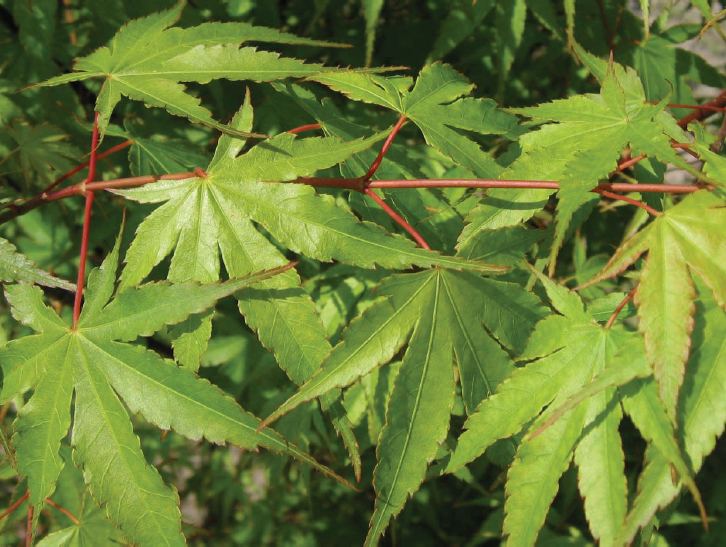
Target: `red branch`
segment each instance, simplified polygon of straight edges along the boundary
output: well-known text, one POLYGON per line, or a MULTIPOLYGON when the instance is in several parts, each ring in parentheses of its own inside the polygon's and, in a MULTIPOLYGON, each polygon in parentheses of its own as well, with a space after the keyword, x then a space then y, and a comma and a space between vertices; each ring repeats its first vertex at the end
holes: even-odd
POLYGON ((81 525, 81 521, 71 513, 63 507, 49 498, 45 498, 45 502, 51 506, 57 509, 63 513, 76 525, 81 525))
POLYGON ((423 248, 427 250, 431 250, 431 248, 421 235, 404 219, 399 215, 381 198, 372 190, 369 188, 365 190, 365 194, 372 198, 390 217, 412 236, 415 241, 423 248))
POLYGON ((317 123, 313 124, 310 124, 291 129, 286 132, 296 134, 306 131, 321 129, 321 124, 317 123))
POLYGON ((401 115, 398 121, 384 143, 380 152, 366 174, 362 177, 362 181, 366 183, 371 179, 379 167, 392 142, 403 125, 407 120, 406 116, 401 115))
POLYGON ((645 210, 649 213, 654 216, 660 216, 662 213, 652 208, 646 204, 636 199, 599 189, 595 189, 594 192, 598 193, 603 196, 612 199, 617 200, 624 201, 631 204, 641 208, 645 210))
MULTIPOLYGON (((85 277, 85 270, 90 230, 91 213, 94 196, 93 191, 88 190, 87 186, 83 185, 86 192, 86 199, 84 219, 77 283, 77 288, 74 303, 73 324, 72 328, 76 328, 77 322, 80 314, 85 277)), ((98 125, 99 112, 95 113, 92 139, 92 143, 88 177, 86 180, 86 184, 93 182, 96 175, 97 149, 99 132, 98 125)))
POLYGON ((26 547, 32 547, 32 526, 34 511, 34 506, 30 503, 28 510, 28 515, 26 529, 26 536, 25 541, 26 547))
POLYGON ((0 215, 0 224, 13 219, 45 203, 62 199, 73 196, 84 195, 88 191, 106 190, 140 186, 161 180, 179 180, 189 178, 193 178, 198 175, 194 172, 188 172, 184 173, 179 173, 163 175, 153 175, 109 180, 105 181, 85 182, 56 191, 40 195, 18 206, 13 207, 10 211, 0 215))
POLYGON ((638 287, 636 284, 636 287, 631 290, 627 296, 623 299, 609 319, 604 328, 607 330, 611 328, 615 321, 617 317, 620 313, 630 301, 634 297, 638 287))
POLYGON ((726 105, 726 89, 720 95, 704 104, 699 107, 690 114, 682 118, 678 121, 678 125, 682 128, 686 128, 691 121, 700 120, 714 112, 710 109, 713 107, 720 107, 726 105))
POLYGON ((14 503, 5 511, 0 515, 0 520, 1 520, 11 513, 16 509, 24 502, 29 498, 30 493, 28 490, 23 496, 14 503))
MULTIPOLYGON (((53 183, 44 190, 43 193, 47 193, 52 191, 60 184, 89 165, 90 161, 79 165, 73 169, 64 174, 53 182, 53 183)), ((103 153, 97 156, 97 160, 102 159, 120 150, 132 145, 133 141, 129 140, 115 146, 103 153)))

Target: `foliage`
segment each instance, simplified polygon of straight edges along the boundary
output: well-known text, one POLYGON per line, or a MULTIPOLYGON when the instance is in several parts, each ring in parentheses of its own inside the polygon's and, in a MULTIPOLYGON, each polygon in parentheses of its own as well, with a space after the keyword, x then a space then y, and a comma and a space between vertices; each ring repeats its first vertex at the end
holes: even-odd
POLYGON ((726 423, 726 217, 724 121, 726 74, 693 50, 696 45, 717 58, 726 36, 708 2, 693 2, 687 15, 658 1, 496 0, 437 2, 209 2, 202 6, 169 0, 65 3, 0 0, 0 177, 0 274, 5 296, 0 324, 0 442, 1 540, 52 545, 280 544, 573 545, 721 544, 725 535, 720 436, 726 423))

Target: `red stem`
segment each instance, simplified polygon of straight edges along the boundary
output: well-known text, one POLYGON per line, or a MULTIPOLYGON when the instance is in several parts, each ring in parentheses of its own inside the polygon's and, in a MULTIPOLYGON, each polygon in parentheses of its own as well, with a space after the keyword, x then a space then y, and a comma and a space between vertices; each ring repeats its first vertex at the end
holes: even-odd
POLYGON ((77 195, 83 195, 87 191, 91 191, 140 186, 161 180, 179 180, 187 178, 193 178, 198 175, 194 172, 181 173, 162 175, 152 175, 120 179, 116 179, 105 181, 85 182, 49 193, 40 195, 18 206, 14 206, 12 210, 0 215, 0 224, 6 222, 31 210, 46 202, 54 201, 77 195))
POLYGON ((678 125, 682 128, 686 128, 691 121, 702 119, 712 113, 711 108, 714 107, 720 107, 726 104, 726 89, 720 95, 704 104, 700 106, 688 115, 682 118, 678 121, 678 125))
MULTIPOLYGON (((90 161, 82 164, 69 171, 60 177, 44 190, 42 193, 47 193, 55 189, 60 184, 90 164, 90 161)), ((103 153, 97 156, 97 160, 102 159, 116 152, 133 144, 133 141, 129 140, 115 146, 103 153)))
POLYGON ((603 196, 616 200, 621 200, 641 208, 645 210, 649 213, 654 216, 660 216, 662 213, 652 208, 646 204, 635 199, 622 195, 617 194, 596 188, 593 191, 603 196))
POLYGON ((362 181, 366 183, 371 179, 379 167, 392 142, 403 125, 407 120, 406 116, 401 115, 398 121, 384 143, 380 152, 366 174, 362 177, 362 181))
POLYGON ((28 516, 26 528, 26 536, 25 541, 26 547, 32 547, 32 524, 34 512, 34 506, 30 503, 28 510, 28 516))
POLYGON ((51 506, 57 509, 63 513, 76 525, 81 525, 81 521, 77 518, 71 513, 63 507, 55 502, 49 498, 46 498, 45 501, 47 503, 51 506))
POLYGON ((0 515, 0 520, 1 520, 11 513, 16 509, 24 502, 29 498, 30 493, 28 490, 23 496, 14 503, 5 511, 0 515))
POLYGON ((363 192, 370 197, 397 223, 412 236, 415 241, 423 248, 427 250, 431 250, 431 248, 421 235, 404 219, 399 215, 381 198, 371 189, 368 188, 363 192))
POLYGON ((317 123, 313 124, 310 124, 291 129, 286 132, 296 134, 306 131, 321 129, 321 124, 317 123))
MULTIPOLYGON (((726 107, 712 106, 708 106, 708 104, 702 105, 675 104, 671 103, 666 105, 667 107, 674 108, 697 109, 707 111, 722 112, 726 111, 726 107)), ((657 104, 656 102, 651 104, 657 104)))
POLYGON ((623 299, 609 319, 604 328, 607 330, 611 328, 615 321, 617 317, 624 308, 633 298, 637 290, 638 286, 637 286, 631 290, 627 296, 623 299))
POLYGON ((86 199, 84 220, 77 283, 77 288, 74 302, 73 323, 73 328, 75 329, 80 315, 85 276, 85 270, 90 230, 91 213, 94 196, 93 191, 89 190, 86 185, 94 181, 96 175, 97 149, 99 132, 98 127, 99 112, 95 113, 88 177, 82 189, 86 191, 86 199))
POLYGON ((642 154, 636 157, 633 157, 618 164, 617 171, 622 171, 627 168, 631 166, 636 164, 646 158, 647 156, 646 154, 642 154))

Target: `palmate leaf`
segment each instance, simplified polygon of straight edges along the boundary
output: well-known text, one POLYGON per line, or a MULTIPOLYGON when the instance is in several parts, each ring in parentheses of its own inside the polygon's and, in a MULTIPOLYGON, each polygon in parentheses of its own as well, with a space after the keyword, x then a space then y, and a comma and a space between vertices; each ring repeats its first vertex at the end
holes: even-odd
MULTIPOLYGON (((699 282, 697 286, 699 290, 698 315, 693 348, 688 364, 688 374, 685 381, 686 385, 680 396, 678 420, 679 424, 678 430, 679 438, 695 473, 699 471, 705 457, 714 449, 717 437, 723 432, 726 421, 726 401, 722 395, 726 386, 726 339, 722 336, 726 329, 726 313, 713 298, 709 289, 699 282)), ((659 450, 652 448, 646 452, 646 465, 639 479, 638 492, 619 537, 619 543, 630 543, 638 530, 646 526, 658 510, 668 505, 678 494, 682 487, 679 482, 674 484, 672 472, 666 459, 659 450)))
POLYGON ((662 448, 669 462, 678 468, 700 502, 697 491, 666 420, 664 407, 657 400, 647 399, 652 408, 643 403, 647 394, 626 381, 648 373, 642 341, 637 334, 602 328, 584 309, 578 296, 557 285, 537 271, 553 305, 562 315, 553 315, 538 323, 521 359, 535 359, 502 382, 492 396, 484 400, 469 418, 445 472, 454 472, 482 454, 495 441, 515 434, 532 420, 531 433, 525 436, 508 474, 504 529, 509 545, 530 545, 534 543, 558 488, 558 481, 573 456, 578 467, 578 485, 585 502, 585 513, 594 537, 603 545, 612 545, 624 522, 627 510, 627 490, 624 472, 624 456, 618 428, 622 417, 617 393, 624 388, 626 395, 636 397, 639 404, 626 405, 626 410, 648 441, 662 448), (623 369, 614 374, 609 372, 610 368, 623 369))
MULTIPOLYGON (((630 147, 634 155, 644 153, 665 163, 671 163, 697 176, 702 177, 670 147, 670 138, 685 142, 686 138, 671 116, 663 111, 665 104, 653 105, 647 102, 640 79, 632 69, 597 59, 578 48, 579 53, 600 71, 596 75, 603 81, 600 95, 579 95, 530 108, 510 109, 514 112, 528 116, 538 121, 553 122, 519 138, 523 154, 499 177, 504 180, 541 180, 560 181, 554 243, 551 249, 549 264, 552 273, 557 256, 574 214, 585 204, 596 199, 590 190, 617 168, 617 161, 624 149, 630 147)), ((460 254, 466 256, 482 232, 513 225, 530 218, 543 207, 552 190, 532 190, 496 189, 488 192, 483 202, 469 215, 468 222, 459 239, 460 254)))
POLYGON ((410 119, 420 128, 427 142, 483 179, 497 177, 503 170, 490 155, 482 151, 479 145, 456 130, 472 131, 485 135, 494 134, 513 139, 522 133, 515 117, 500 110, 493 100, 468 97, 474 87, 467 79, 448 65, 438 62, 427 66, 421 71, 414 87, 408 92, 412 82, 410 78, 391 78, 348 71, 319 74, 308 78, 324 84, 352 99, 380 105, 398 112, 410 119))
POLYGON ((676 424, 676 412, 680 389, 683 382, 691 341, 693 322, 695 291, 690 272, 696 272, 709 287, 720 306, 726 306, 726 252, 721 237, 726 229, 726 204, 712 193, 703 190, 689 196, 623 244, 602 271, 585 286, 613 277, 626 269, 647 250, 648 255, 635 299, 640 319, 640 329, 645 335, 646 347, 658 386, 658 391, 672 421, 676 424))
POLYGON ((71 422, 71 400, 75 391, 72 444, 75 462, 84 469, 84 477, 98 503, 105 505, 109 517, 132 542, 144 545, 183 544, 177 494, 165 485, 156 470, 146 463, 123 403, 158 427, 174 430, 191 439, 205 438, 216 443, 232 443, 247 449, 266 448, 297 457, 325 473, 332 473, 272 431, 259 434, 254 431, 260 422, 209 382, 141 347, 124 343, 185 319, 188 315, 203 311, 223 297, 289 269, 285 266, 228 282, 202 285, 195 283, 152 283, 117 294, 113 299, 120 238, 113 251, 89 279, 86 303, 76 328, 71 328, 43 304, 41 290, 23 283, 6 287, 6 297, 16 318, 39 333, 10 343, 0 350, 4 381, 0 398, 4 402, 34 387, 35 392, 16 418, 14 439, 21 473, 27 475, 32 504, 39 506, 52 494, 64 463, 59 454, 61 439, 67 435, 71 422))
POLYGON ((209 111, 201 105, 199 100, 186 92, 181 82, 193 82, 206 83, 213 79, 247 80, 265 82, 288 77, 303 77, 325 70, 335 69, 291 59, 280 58, 279 54, 261 51, 253 47, 238 48, 244 42, 274 42, 295 44, 336 46, 336 44, 305 39, 264 27, 255 27, 245 23, 205 23, 189 29, 167 28, 178 20, 185 3, 181 1, 169 10, 132 21, 120 29, 108 47, 103 47, 76 61, 74 73, 52 78, 37 85, 51 86, 93 78, 104 78, 105 82, 96 102, 96 110, 99 114, 99 131, 104 134, 112 112, 122 96, 144 102, 147 106, 162 107, 174 115, 186 117, 191 121, 241 136, 252 136, 251 132, 237 131, 215 121, 209 111))
MULTIPOLYGON (((119 191, 126 197, 144 202, 166 202, 143 221, 127 255, 127 264, 122 276, 122 287, 135 285, 157 264, 175 248, 168 276, 173 280, 196 279, 210 282, 219 276, 219 249, 229 275, 240 276, 260 268, 261 264, 275 265, 287 262, 282 254, 258 232, 252 222, 260 223, 279 241, 291 249, 319 260, 336 260, 368 268, 378 265, 389 268, 438 265, 494 271, 500 268, 439 255, 416 248, 407 240, 386 234, 372 224, 359 222, 349 213, 333 205, 306 186, 267 183, 263 180, 285 181, 312 174, 315 170, 332 166, 369 147, 384 135, 347 142, 332 137, 301 139, 289 134, 282 134, 237 157, 244 142, 223 136, 206 177, 152 184, 137 190, 119 191)), ((272 292, 267 298, 240 299, 241 309, 254 329, 258 329, 263 344, 274 351, 281 365, 295 381, 302 382, 316 370, 325 354, 327 343, 310 298, 301 289, 296 275, 288 274, 261 286, 268 288, 288 289, 284 302, 278 301, 272 292)), ((243 128, 251 127, 252 112, 248 100, 231 124, 243 128)))
POLYGON ((348 386, 377 367, 390 361, 404 345, 409 343, 388 404, 386 423, 379 438, 374 482, 377 498, 367 543, 376 544, 391 518, 400 512, 408 496, 418 490, 427 468, 446 435, 454 394, 453 369, 454 357, 458 366, 462 394, 467 408, 472 409, 512 370, 511 359, 481 326, 482 322, 497 340, 511 349, 519 348, 534 323, 543 316, 544 310, 537 298, 515 285, 481 278, 466 272, 453 272, 437 268, 416 274, 396 275, 383 281, 376 292, 380 299, 351 324, 320 370, 293 396, 264 421, 268 424, 299 405, 337 388, 348 386))

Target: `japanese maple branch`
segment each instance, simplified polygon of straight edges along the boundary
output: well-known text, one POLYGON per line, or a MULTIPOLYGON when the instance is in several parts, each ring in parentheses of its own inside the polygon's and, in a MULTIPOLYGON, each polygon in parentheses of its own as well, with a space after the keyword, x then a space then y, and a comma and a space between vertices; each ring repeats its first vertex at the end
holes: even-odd
POLYGON ((11 513, 16 509, 25 501, 29 498, 30 493, 28 490, 25 494, 0 515, 0 520, 1 520, 11 513))
POLYGON ((103 181, 84 182, 59 190, 42 194, 18 206, 14 206, 8 211, 0 215, 0 224, 9 221, 30 211, 45 203, 59 200, 78 195, 85 195, 86 191, 106 190, 140 186, 161 180, 179 180, 189 178, 193 178, 197 176, 195 172, 187 172, 163 175, 151 175, 103 181))
POLYGON ((629 292, 627 296, 623 299, 614 312, 608 320, 604 328, 606 329, 610 329, 618 316, 625 307, 633 298, 637 290, 638 286, 636 286, 629 292))
MULTIPOLYGON (((90 161, 79 165, 61 176, 45 189, 41 194, 50 192, 63 182, 89 165, 90 161)), ((111 148, 103 153, 97 156, 97 161, 102 159, 133 144, 133 141, 129 140, 111 148)))
POLYGON ((71 513, 63 507, 49 498, 45 498, 45 502, 51 506, 57 509, 67 516, 75 525, 80 525, 81 521, 71 513))
POLYGON ((712 107, 721 107, 726 105, 726 89, 720 95, 697 108, 694 112, 682 118, 678 121, 678 125, 682 128, 686 128, 691 121, 700 120, 713 113, 712 107))
POLYGON ((393 141, 400 130, 407 120, 405 116, 401 115, 398 121, 386 139, 378 155, 364 176, 358 179, 365 188, 363 192, 375 201, 392 220, 398 224, 423 248, 427 250, 431 250, 431 248, 424 238, 402 217, 398 214, 381 198, 370 188, 370 180, 374 175, 380 166, 393 141))
POLYGON ((313 124, 310 124, 301 126, 291 129, 287 131, 289 133, 296 134, 307 131, 321 129, 321 124, 317 123, 313 124))
POLYGON ((646 204, 640 201, 630 197, 617 194, 605 190, 599 189, 595 189, 594 192, 598 193, 604 197, 616 200, 624 201, 631 204, 641 208, 645 210, 653 216, 660 216, 662 213, 652 208, 646 204))
POLYGON ((26 534, 25 543, 26 547, 32 547, 32 526, 34 511, 34 505, 30 504, 28 509, 28 513, 26 529, 26 534))
POLYGON ((99 112, 95 113, 92 139, 91 154, 90 158, 88 175, 83 189, 86 195, 85 211, 80 254, 76 293, 74 302, 73 323, 73 328, 75 329, 80 315, 85 276, 85 268, 86 264, 90 231, 91 214, 94 197, 94 192, 88 189, 87 184, 94 181, 96 174, 97 150, 99 132, 98 127, 99 112))

